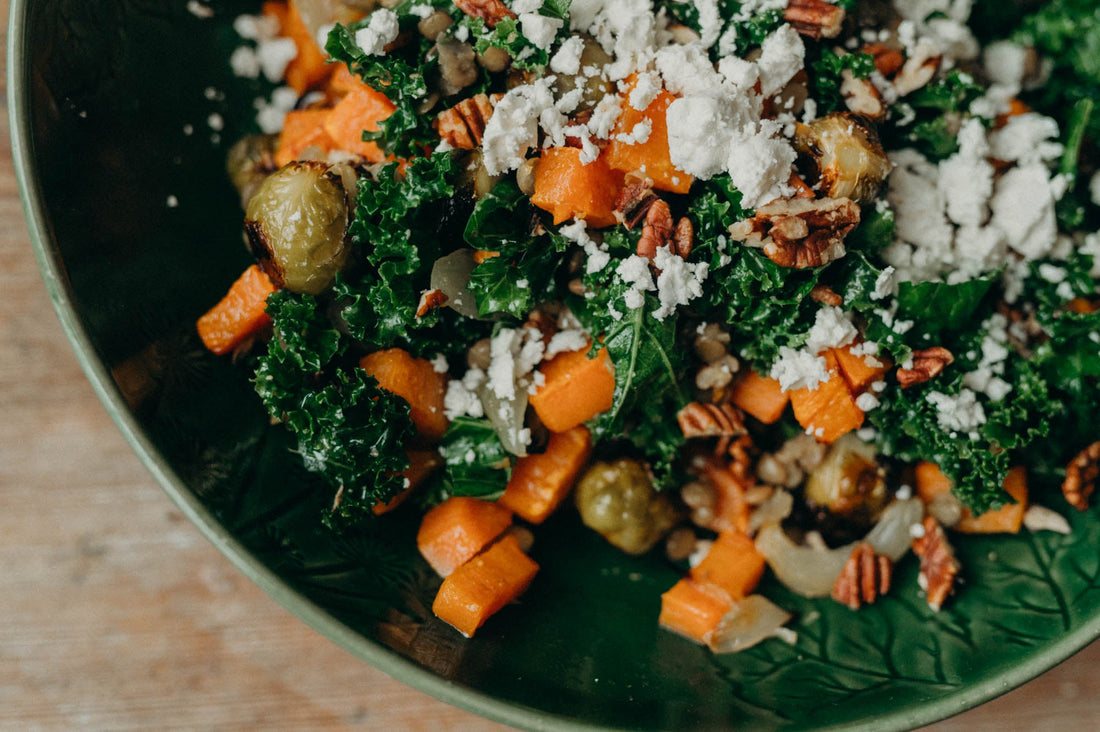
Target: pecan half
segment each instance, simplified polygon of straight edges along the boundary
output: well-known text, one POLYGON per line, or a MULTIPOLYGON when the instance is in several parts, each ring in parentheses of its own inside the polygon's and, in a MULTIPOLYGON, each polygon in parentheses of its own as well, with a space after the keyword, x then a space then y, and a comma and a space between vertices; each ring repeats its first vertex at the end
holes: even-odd
POLYGON ((939 68, 942 57, 936 46, 928 43, 918 43, 894 78, 893 83, 899 96, 905 96, 927 85, 932 79, 939 68))
POLYGON ((843 9, 824 0, 789 0, 783 16, 784 21, 792 25, 797 32, 812 39, 829 38, 836 38, 840 33, 846 14, 843 9))
POLYGON ((819 303, 836 307, 842 306, 843 302, 843 297, 826 285, 818 284, 811 290, 810 295, 811 299, 819 303))
POLYGON ((785 267, 803 268, 821 266, 845 255, 844 238, 860 221, 860 207, 848 198, 805 199, 796 198, 776 200, 757 209, 755 217, 734 224, 729 229, 731 238, 751 246, 763 249, 765 255, 775 263, 785 267))
POLYGON ((870 604, 889 591, 891 582, 893 565, 888 557, 876 553, 869 543, 861 542, 854 549, 834 584, 832 591, 832 598, 853 610, 857 610, 864 604, 870 604))
POLYGON ((912 542, 912 550, 921 559, 918 581, 925 592, 928 604, 935 611, 939 611, 949 595, 953 592, 955 581, 960 569, 958 561, 942 527, 933 516, 925 516, 922 525, 923 533, 912 542))
POLYGON ((865 78, 857 78, 850 70, 846 69, 842 71, 842 82, 839 90, 847 107, 851 112, 863 115, 875 121, 880 121, 886 116, 887 108, 881 94, 872 82, 865 78))
POLYGON ((648 207, 641 235, 636 248, 637 255, 648 259, 652 261, 655 257, 658 248, 668 245, 673 237, 674 223, 668 204, 659 198, 653 201, 648 207))
POLYGON ((617 196, 613 206, 613 214, 617 222, 623 225, 628 229, 633 229, 647 214, 650 208, 658 199, 653 191, 653 180, 644 174, 632 173, 626 176, 623 187, 617 196))
POLYGON ((885 77, 889 77, 898 72, 903 66, 906 60, 904 52, 877 42, 864 45, 860 51, 873 57, 876 70, 885 77))
POLYGON ((1067 466, 1066 477, 1062 485, 1062 491, 1067 501, 1076 508, 1083 511, 1087 509, 1089 497, 1095 490, 1100 473, 1100 441, 1093 443, 1080 452, 1067 466))
POLYGON ((500 0, 455 0, 455 6, 467 15, 484 20, 489 27, 493 29, 502 19, 518 17, 511 9, 500 0))
POLYGON ((455 149, 473 149, 480 146, 486 126, 493 113, 495 104, 503 95, 496 94, 491 97, 483 92, 463 100, 452 107, 439 113, 434 121, 434 125, 441 139, 455 149))
POLYGON ((677 414, 677 421, 685 438, 690 439, 708 437, 722 437, 720 452, 725 452, 731 438, 747 433, 740 411, 729 404, 716 405, 692 402, 681 409, 677 414))
POLYGON ((932 348, 914 351, 911 357, 912 363, 912 368, 899 368, 896 373, 899 385, 903 388, 926 382, 938 375, 954 360, 953 354, 945 348, 936 346, 932 348))
POLYGON ((681 217, 677 223, 671 238, 670 245, 672 252, 684 259, 687 259, 693 249, 694 237, 694 229, 690 220, 686 217, 681 217))

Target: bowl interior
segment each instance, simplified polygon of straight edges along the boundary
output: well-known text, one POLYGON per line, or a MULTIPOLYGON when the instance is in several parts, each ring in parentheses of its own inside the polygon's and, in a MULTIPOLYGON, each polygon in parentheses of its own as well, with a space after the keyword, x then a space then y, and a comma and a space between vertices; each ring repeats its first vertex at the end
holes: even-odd
POLYGON ((1004 692, 1062 660, 1100 633, 1100 520, 1074 512, 1072 536, 1045 534, 957 542, 968 581, 957 602, 939 614, 929 611, 917 588, 916 567, 908 561, 894 578, 899 592, 856 614, 830 601, 807 601, 773 585, 766 592, 795 613, 796 644, 773 640, 742 654, 719 657, 656 627, 659 596, 679 575, 660 555, 632 559, 612 550, 565 510, 538 530, 533 556, 543 569, 522 602, 503 611, 472 640, 465 640, 434 619, 429 608, 439 581, 416 554, 414 511, 400 511, 360 534, 335 538, 317 520, 330 492, 297 464, 285 432, 269 425, 242 369, 204 352, 192 325, 250 261, 241 243, 239 203, 222 169, 227 146, 252 127, 260 84, 233 77, 226 61, 237 40, 229 24, 238 13, 258 11, 260 3, 233 0, 211 3, 213 18, 196 16, 184 0, 13 0, 9 64, 14 152, 33 236, 51 295, 85 368, 115 419, 174 500, 238 566, 295 614, 363 659, 440 698, 507 723, 528 728, 736 729, 900 729, 934 721, 1004 692))

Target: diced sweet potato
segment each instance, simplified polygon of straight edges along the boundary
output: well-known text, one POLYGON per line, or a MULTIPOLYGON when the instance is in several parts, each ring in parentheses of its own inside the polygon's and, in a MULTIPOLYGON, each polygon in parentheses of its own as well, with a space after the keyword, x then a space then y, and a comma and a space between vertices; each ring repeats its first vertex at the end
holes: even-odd
POLYGON ((582 425, 565 432, 552 433, 545 453, 528 455, 517 460, 504 493, 498 502, 529 522, 537 524, 542 523, 558 506, 572 488, 591 453, 592 445, 590 431, 582 425))
MULTIPOLYGON (((1005 491, 1016 501, 974 517, 968 509, 964 508, 962 517, 953 529, 962 533, 986 534, 991 533, 1018 533, 1022 526, 1028 503, 1028 492, 1025 469, 1021 465, 1011 469, 1007 475, 1003 484, 1005 491)), ((954 489, 953 481, 941 471, 939 467, 933 463, 925 461, 916 466, 914 476, 916 492, 923 502, 929 503, 939 496, 954 489)))
POLYGON ((334 143, 325 130, 324 125, 331 110, 327 109, 305 109, 290 111, 286 116, 283 128, 280 133, 275 155, 275 164, 281 167, 297 159, 305 149, 312 147, 317 147, 326 152, 333 148, 334 143))
POLYGON ((545 426, 552 432, 566 432, 612 407, 615 387, 614 368, 605 349, 601 349, 594 358, 588 358, 586 348, 577 351, 560 353, 539 368, 545 380, 542 386, 530 397, 529 402, 545 426))
POLYGON ((700 587, 689 577, 684 577, 661 596, 661 608, 659 616, 659 625, 688 639, 705 645, 709 642, 715 630, 723 617, 732 607, 732 601, 722 593, 700 587))
POLYGON ((396 108, 385 95, 366 85, 362 84, 351 89, 336 105, 327 116, 323 128, 333 142, 335 148, 355 155, 359 155, 370 162, 380 162, 385 160, 385 155, 376 143, 362 141, 363 131, 376 131, 380 128, 378 123, 388 118, 396 108))
POLYGON ((536 206, 551 213, 555 224, 561 223, 571 218, 584 219, 590 228, 606 227, 616 223, 613 212, 615 200, 622 185, 623 174, 611 170, 602 156, 587 164, 581 163, 581 150, 569 146, 543 150, 535 171, 535 187, 530 201, 536 206))
POLYGON ((685 194, 689 191, 694 180, 693 176, 675 168, 670 159, 666 113, 675 96, 662 89, 644 111, 635 110, 624 97, 622 112, 613 131, 612 139, 603 154, 610 168, 625 173, 641 171, 652 180, 654 188, 671 192, 685 194), (644 142, 629 144, 615 138, 619 135, 630 135, 638 124, 648 123, 650 131, 644 142))
POLYGON ((538 571, 538 565, 524 554, 516 538, 509 534, 478 556, 458 568, 444 580, 432 606, 434 614, 467 637, 472 637, 488 618, 524 592, 538 571))
POLYGON ((752 593, 762 578, 765 566, 765 559, 757 549, 752 539, 740 531, 734 532, 726 531, 720 533, 703 559, 690 572, 691 579, 699 586, 712 586, 727 594, 731 600, 738 600, 752 593))
POLYGON ((437 468, 442 464, 442 458, 436 450, 407 449, 406 454, 410 462, 409 467, 402 472, 402 476, 408 481, 408 485, 399 493, 385 503, 376 504, 372 510, 376 515, 388 512, 400 506, 423 481, 437 468))
POLYGON ((252 265, 233 283, 225 296, 197 321, 196 327, 200 337, 206 347, 215 354, 222 355, 228 353, 271 322, 266 312, 266 298, 276 289, 271 281, 258 265, 252 265))
POLYGON ((512 514, 507 508, 495 502, 464 496, 455 496, 434 507, 423 516, 417 537, 417 545, 421 554, 438 574, 445 577, 473 558, 507 529, 512 524, 512 514))
POLYGON ((863 355, 852 355, 854 344, 845 347, 830 349, 836 360, 841 374, 848 383, 852 392, 857 395, 865 391, 872 384, 883 379, 890 368, 890 362, 884 357, 875 356, 870 358, 872 364, 868 364, 868 357, 863 355))
POLYGON ((436 372, 431 362, 424 359, 412 357, 408 352, 398 347, 368 354, 360 360, 360 366, 378 381, 380 387, 405 399, 411 406, 411 418, 419 434, 426 440, 435 442, 442 438, 449 424, 444 411, 444 399, 448 380, 446 375, 436 372))
POLYGON ((826 360, 830 379, 817 385, 815 389, 803 388, 791 391, 791 404, 797 421, 820 442, 830 444, 841 436, 862 426, 865 414, 855 403, 855 398, 845 378, 840 374, 836 357, 830 350, 823 354, 826 360))
POLYGON ((790 393, 783 391, 778 380, 763 376, 754 371, 748 370, 736 381, 731 394, 731 402, 746 413, 765 424, 772 424, 779 420, 790 400, 790 393))
POLYGON ((324 84, 334 67, 327 63, 328 57, 310 32, 293 2, 265 2, 262 11, 265 15, 272 15, 279 20, 280 34, 293 40, 297 49, 297 55, 288 64, 284 75, 286 83, 300 95, 311 89, 324 84))

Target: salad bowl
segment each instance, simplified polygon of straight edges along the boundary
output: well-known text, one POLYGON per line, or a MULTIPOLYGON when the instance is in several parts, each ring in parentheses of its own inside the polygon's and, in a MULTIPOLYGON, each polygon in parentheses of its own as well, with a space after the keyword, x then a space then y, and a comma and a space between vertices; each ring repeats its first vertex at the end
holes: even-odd
POLYGON ((956 714, 1022 684, 1073 654, 1100 635, 1100 520, 1094 511, 1066 512, 1073 532, 965 538, 955 546, 968 578, 962 592, 943 612, 932 612, 920 593, 915 566, 898 567, 895 593, 859 613, 827 600, 806 600, 765 579, 766 593, 794 613, 790 642, 775 639, 738 654, 718 655, 657 627, 660 597, 681 575, 663 557, 623 555, 582 526, 572 511, 560 512, 542 527, 532 553, 542 569, 537 584, 471 640, 460 637, 429 610, 439 581, 417 554, 415 516, 396 512, 384 529, 332 536, 317 519, 327 495, 297 460, 287 434, 271 425, 242 371, 203 350, 194 323, 251 259, 241 240, 239 201, 224 172, 225 151, 254 124, 257 81, 234 76, 227 61, 237 41, 232 18, 256 10, 258 3, 133 0, 12 0, 8 68, 14 156, 30 229, 47 288, 85 372, 113 418, 170 498, 238 568, 296 616, 365 662, 446 702, 519 728, 661 730, 908 729, 956 714))

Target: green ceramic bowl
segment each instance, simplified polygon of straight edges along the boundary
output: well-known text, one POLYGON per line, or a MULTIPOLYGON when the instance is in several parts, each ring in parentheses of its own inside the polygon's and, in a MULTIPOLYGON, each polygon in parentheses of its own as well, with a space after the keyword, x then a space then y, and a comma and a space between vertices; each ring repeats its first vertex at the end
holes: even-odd
POLYGON ((1100 631, 1100 523, 1094 514, 1072 514, 1073 536, 1045 534, 957 542, 968 582, 949 610, 932 614, 918 592, 913 562, 906 563, 894 581, 899 592, 856 614, 830 601, 806 602, 775 586, 765 590, 795 613, 796 645, 773 640, 739 655, 719 657, 656 627, 659 597, 678 577, 659 556, 630 558, 611 550, 566 510, 541 528, 533 554, 543 569, 522 603, 505 609, 472 640, 464 640, 432 617, 429 607, 438 581, 414 551, 415 515, 396 513, 381 531, 336 540, 317 521, 325 491, 296 464, 282 430, 270 428, 242 372, 204 352, 193 333, 194 322, 250 261, 241 243, 238 202, 222 171, 225 146, 249 128, 257 88, 230 75, 226 61, 235 41, 229 22, 239 12, 256 12, 259 1, 212 0, 213 18, 199 18, 184 0, 12 0, 8 67, 14 155, 30 228, 49 292, 87 374, 120 428, 174 501, 241 570, 300 618, 359 657, 412 686, 477 713, 515 726, 536 729, 901 729, 925 724, 974 706, 1034 677, 1092 641, 1100 631))

